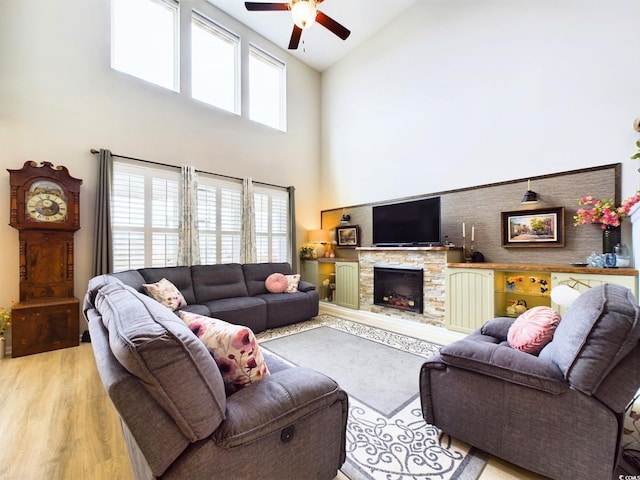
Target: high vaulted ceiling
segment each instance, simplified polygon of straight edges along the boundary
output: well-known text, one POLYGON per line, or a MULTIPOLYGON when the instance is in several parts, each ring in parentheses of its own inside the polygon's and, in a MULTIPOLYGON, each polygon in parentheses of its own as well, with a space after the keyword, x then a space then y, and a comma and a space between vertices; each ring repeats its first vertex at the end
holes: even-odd
MULTIPOLYGON (((316 23, 310 28, 303 31, 302 38, 298 50, 288 50, 294 56, 318 71, 324 70, 361 44, 400 14, 419 0, 324 0, 318 7, 318 9, 351 31, 351 35, 344 41, 322 26, 316 23)), ((287 49, 293 26, 290 11, 247 11, 243 0, 206 0, 210 3, 247 26, 283 49, 287 49)), ((260 3, 264 0, 253 0, 260 3)))

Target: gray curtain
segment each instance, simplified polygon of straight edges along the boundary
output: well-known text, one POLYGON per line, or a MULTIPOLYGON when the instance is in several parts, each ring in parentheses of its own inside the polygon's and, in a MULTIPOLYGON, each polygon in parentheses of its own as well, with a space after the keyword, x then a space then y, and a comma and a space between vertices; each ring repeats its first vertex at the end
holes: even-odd
POLYGON ((289 194, 289 223, 290 239, 291 245, 290 244, 292 272, 298 272, 298 256, 297 251, 296 230, 295 207, 295 187, 289 186, 287 190, 289 194))
POLYGON ((180 197, 179 237, 178 248, 178 264, 186 266, 196 265, 200 264, 199 236, 197 228, 197 173, 195 167, 186 165, 181 166, 180 197))
POLYGON ((257 260, 255 220, 253 185, 251 178, 244 178, 242 186, 242 215, 240 263, 255 263, 257 260))
POLYGON ((92 276, 110 273, 113 271, 113 237, 111 223, 111 193, 113 178, 113 160, 111 152, 105 149, 100 149, 99 154, 98 182, 97 186, 95 212, 94 241, 94 254, 92 270, 92 276))

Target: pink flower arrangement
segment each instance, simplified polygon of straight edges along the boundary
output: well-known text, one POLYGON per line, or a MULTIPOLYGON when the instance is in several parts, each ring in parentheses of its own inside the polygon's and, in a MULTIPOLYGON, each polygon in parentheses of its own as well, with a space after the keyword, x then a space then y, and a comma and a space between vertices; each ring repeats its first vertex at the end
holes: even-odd
POLYGON ((596 199, 591 196, 582 197, 577 204, 591 208, 579 208, 574 216, 574 226, 583 225, 589 223, 593 224, 598 223, 602 225, 602 229, 606 229, 609 227, 617 227, 621 225, 621 221, 628 216, 632 207, 640 201, 640 190, 635 196, 627 198, 623 201, 620 206, 616 207, 611 199, 596 199))

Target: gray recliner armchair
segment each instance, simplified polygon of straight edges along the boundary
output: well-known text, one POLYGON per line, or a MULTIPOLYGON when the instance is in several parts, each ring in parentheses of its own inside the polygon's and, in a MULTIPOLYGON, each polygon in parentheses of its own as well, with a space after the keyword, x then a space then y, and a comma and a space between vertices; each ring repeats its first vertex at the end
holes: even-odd
POLYGON ((620 286, 607 284, 590 289, 580 296, 564 315, 552 339, 537 356, 511 348, 506 340, 513 318, 495 318, 463 339, 443 347, 439 353, 424 363, 420 373, 420 390, 423 415, 426 421, 452 436, 502 459, 551 478, 611 478, 618 462, 625 410, 640 386, 639 308, 632 291, 620 286))
POLYGON ((266 359, 271 375, 231 395, 226 395, 221 371, 207 348, 172 311, 145 295, 109 276, 99 276, 91 280, 84 302, 84 314, 88 322, 96 364, 106 390, 120 416, 123 433, 136 479, 234 479, 297 480, 301 478, 332 480, 345 459, 346 424, 348 409, 348 396, 335 381, 316 371, 301 367, 289 367, 272 356, 266 359))

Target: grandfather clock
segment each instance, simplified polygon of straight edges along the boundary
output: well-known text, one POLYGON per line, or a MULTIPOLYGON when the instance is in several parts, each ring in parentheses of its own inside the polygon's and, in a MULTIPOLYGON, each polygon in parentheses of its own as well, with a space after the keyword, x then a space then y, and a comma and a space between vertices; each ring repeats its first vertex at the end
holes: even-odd
POLYGON ((80 228, 79 195, 82 181, 71 176, 65 166, 54 166, 49 162, 36 163, 28 160, 19 171, 8 169, 10 176, 10 225, 19 231, 19 254, 20 300, 12 309, 12 356, 15 357, 79 345, 79 300, 74 297, 74 232, 80 228))

